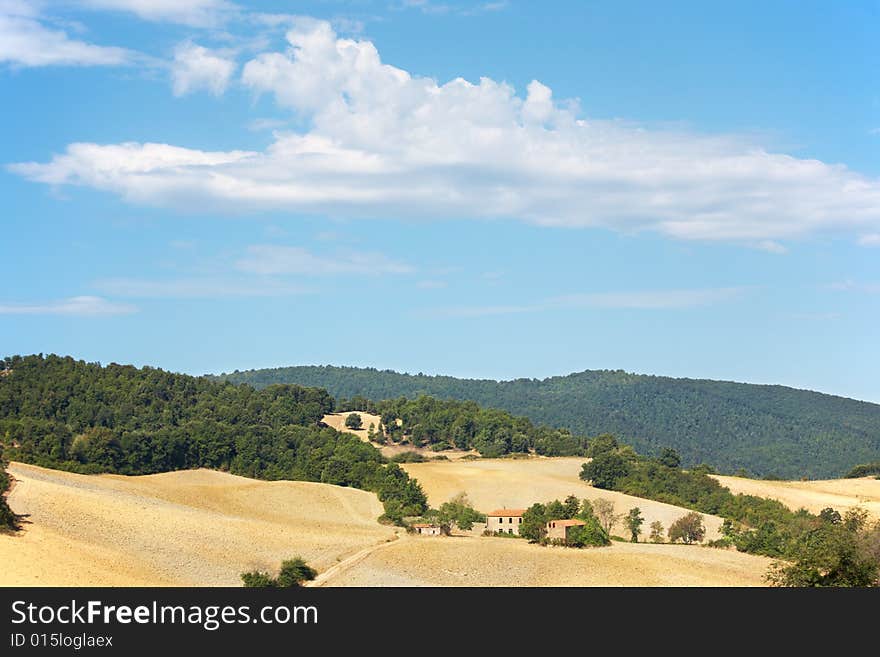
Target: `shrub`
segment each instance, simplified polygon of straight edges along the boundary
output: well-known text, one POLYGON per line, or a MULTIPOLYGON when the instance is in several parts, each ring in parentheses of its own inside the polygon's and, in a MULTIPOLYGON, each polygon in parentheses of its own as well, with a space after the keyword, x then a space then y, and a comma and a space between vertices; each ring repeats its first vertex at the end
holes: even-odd
POLYGON ((685 544, 689 544, 702 541, 705 535, 705 528, 702 515, 695 512, 691 512, 684 516, 673 522, 669 529, 668 533, 670 541, 674 543, 680 540, 685 544))
POLYGON ((301 586, 304 581, 310 581, 315 579, 317 572, 306 563, 300 556, 282 562, 278 576, 274 578, 267 572, 261 571, 242 572, 241 577, 244 587, 255 588, 295 588, 301 586))
POLYGON ((360 414, 352 412, 346 417, 345 422, 345 426, 349 428, 354 430, 358 430, 362 428, 363 424, 360 414))

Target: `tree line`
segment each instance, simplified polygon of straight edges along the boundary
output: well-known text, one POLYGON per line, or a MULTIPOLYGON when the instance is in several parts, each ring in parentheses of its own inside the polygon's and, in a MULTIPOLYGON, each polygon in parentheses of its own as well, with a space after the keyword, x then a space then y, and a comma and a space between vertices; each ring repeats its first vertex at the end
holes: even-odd
POLYGON ((91 363, 62 357, 39 355, 7 358, 0 363, 9 373, 0 378, 0 445, 9 459, 88 474, 104 472, 135 475, 203 467, 221 470, 253 478, 302 480, 356 487, 376 492, 389 519, 398 523, 404 516, 419 515, 427 506, 422 488, 395 463, 388 463, 378 450, 355 437, 318 424, 322 416, 333 409, 334 399, 324 390, 288 385, 271 386, 258 391, 249 386, 166 372, 161 369, 91 363))
POLYGON ((538 380, 525 378, 508 381, 461 379, 447 376, 413 375, 369 368, 322 366, 303 366, 228 373, 219 377, 260 387, 280 383, 321 386, 337 398, 393 399, 402 396, 413 399, 425 394, 442 399, 468 400, 529 418, 533 423, 565 428, 578 435, 614 434, 644 454, 656 454, 664 446, 675 447, 688 467, 707 461, 727 474, 743 469, 754 476, 826 478, 841 476, 855 463, 876 460, 880 454, 880 405, 788 387, 639 375, 617 370, 592 370, 538 380))
POLYGON ((417 446, 429 447, 438 451, 451 448, 476 449, 483 457, 496 457, 512 453, 535 453, 547 456, 563 456, 584 455, 589 441, 585 436, 577 436, 566 430, 534 425, 528 418, 514 416, 502 410, 481 407, 475 402, 420 396, 414 399, 403 397, 375 402, 359 396, 337 403, 337 411, 361 410, 380 415, 384 431, 371 434, 377 441, 388 440, 396 443, 408 441, 417 446))
POLYGON ((710 476, 712 469, 704 465, 688 470, 681 469, 681 460, 675 449, 663 449, 659 457, 640 456, 630 447, 621 445, 611 436, 604 436, 590 446, 591 461, 583 465, 580 477, 598 487, 676 505, 724 518, 721 530, 724 538, 714 543, 719 547, 732 545, 741 551, 777 558, 780 562, 770 575, 771 583, 782 585, 807 585, 874 586, 880 584, 880 522, 870 523, 866 513, 854 509, 843 519, 833 508, 816 515, 802 509, 793 512, 779 501, 743 494, 734 494, 710 476))

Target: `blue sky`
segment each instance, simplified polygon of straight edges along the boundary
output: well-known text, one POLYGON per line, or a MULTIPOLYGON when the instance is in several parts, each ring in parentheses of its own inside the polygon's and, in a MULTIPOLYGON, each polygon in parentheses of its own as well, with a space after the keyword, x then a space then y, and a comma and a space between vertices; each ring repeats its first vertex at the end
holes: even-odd
POLYGON ((540 377, 598 368, 791 385, 879 402, 877 327, 880 316, 880 5, 876 2, 673 3, 625 2, 228 2, 221 0, 0 0, 0 187, 5 256, 0 261, 0 342, 3 354, 55 352, 95 361, 146 364, 193 373, 297 364, 344 364, 489 378, 540 377))

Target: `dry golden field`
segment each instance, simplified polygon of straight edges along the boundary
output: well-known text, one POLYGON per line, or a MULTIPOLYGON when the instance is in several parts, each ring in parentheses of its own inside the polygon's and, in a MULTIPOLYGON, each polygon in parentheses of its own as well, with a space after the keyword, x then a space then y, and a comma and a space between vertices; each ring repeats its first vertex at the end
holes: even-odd
POLYGON ((184 471, 139 477, 108 475, 84 476, 15 463, 8 470, 17 482, 8 499, 13 511, 29 515, 23 531, 15 535, 0 535, 0 585, 133 585, 240 585, 239 573, 253 569, 276 570, 282 560, 299 554, 321 571, 365 547, 394 538, 394 529, 376 523, 383 508, 374 494, 360 490, 307 482, 263 482, 207 470, 184 471))
MULTIPOLYGON (((466 492, 476 508, 484 512, 499 508, 525 508, 533 503, 565 498, 570 494, 589 499, 605 498, 614 502, 617 513, 624 513, 637 506, 645 519, 643 530, 646 538, 651 522, 659 520, 667 530, 671 523, 690 511, 680 507, 595 488, 580 480, 579 474, 585 459, 581 457, 549 458, 534 457, 526 459, 484 459, 469 461, 419 463, 403 464, 403 468, 420 482, 432 506, 438 506, 460 492, 466 492)), ((718 538, 722 519, 716 516, 704 515, 708 540, 718 538)), ((625 537, 626 531, 620 523, 612 533, 625 537)))
POLYGON ((771 559, 732 551, 698 546, 615 543, 606 548, 574 549, 533 545, 522 539, 475 537, 418 537, 403 539, 377 549, 321 583, 327 586, 688 586, 761 586, 771 559))
POLYGON ((806 481, 771 481, 757 480, 728 476, 714 476, 718 481, 735 493, 749 494, 778 500, 793 510, 803 507, 815 514, 827 507, 832 507, 842 513, 849 509, 857 506, 866 510, 876 518, 880 519, 880 481, 872 477, 861 478, 806 481))

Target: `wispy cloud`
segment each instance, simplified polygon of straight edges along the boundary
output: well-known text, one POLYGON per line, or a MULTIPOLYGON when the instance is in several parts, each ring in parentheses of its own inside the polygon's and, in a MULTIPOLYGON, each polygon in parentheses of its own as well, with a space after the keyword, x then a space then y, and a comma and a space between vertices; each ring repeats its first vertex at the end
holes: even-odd
POLYGON ((94 296, 77 296, 62 300, 40 303, 12 303, 0 304, 0 314, 13 315, 59 315, 92 317, 130 314, 138 311, 135 306, 109 301, 103 298, 94 296))
POLYGON ((306 286, 293 284, 272 280, 247 281, 224 278, 187 278, 168 280, 155 280, 123 278, 96 280, 94 287, 106 293, 125 298, 168 299, 212 299, 234 297, 276 297, 306 294, 314 291, 306 286))
POLYGON ((73 0, 78 6, 89 9, 116 11, 130 13, 144 20, 158 22, 168 22, 203 28, 219 27, 231 19, 240 15, 241 11, 237 5, 226 0, 73 0))
POLYGON ((859 238, 858 243, 863 246, 874 247, 880 247, 880 233, 872 233, 863 235, 859 238))
POLYGON ((395 261, 380 253, 370 252, 340 252, 322 255, 316 255, 301 247, 270 245, 254 245, 247 248, 247 256, 237 261, 236 268, 246 272, 265 275, 300 274, 305 275, 366 274, 400 274, 412 272, 414 268, 404 263, 395 261))
POLYGON ((427 280, 422 280, 417 282, 417 287, 421 289, 442 289, 447 287, 447 282, 440 280, 429 279, 427 280))
POLYGON ((74 144, 48 161, 14 164, 10 170, 34 181, 55 185, 80 185, 112 192, 134 202, 207 211, 250 212, 277 210, 344 217, 514 219, 543 226, 606 227, 623 232, 652 231, 677 239, 732 242, 782 252, 782 241, 819 233, 872 234, 880 232, 880 181, 838 165, 768 151, 751 138, 735 135, 708 135, 584 117, 576 102, 555 99, 552 90, 535 79, 519 95, 511 85, 484 77, 475 84, 458 77, 444 84, 383 63, 375 45, 368 40, 340 39, 327 21, 298 18, 287 29, 288 48, 261 54, 244 64, 240 81, 257 94, 271 94, 280 106, 311 127, 302 132, 279 131, 264 152, 209 152, 163 144, 74 144))
POLYGON ((49 18, 42 14, 38 3, 21 0, 0 0, 0 62, 21 67, 70 66, 116 66, 130 64, 139 58, 138 54, 122 47, 101 46, 70 37, 65 30, 52 27, 49 18))
POLYGON ((434 317, 479 317, 531 313, 580 308, 653 310, 680 309, 703 306, 734 299, 743 295, 748 288, 740 287, 686 290, 627 291, 621 292, 586 293, 558 296, 544 299, 534 303, 524 304, 448 307, 429 309, 422 314, 434 317))

